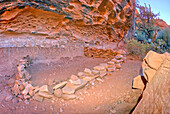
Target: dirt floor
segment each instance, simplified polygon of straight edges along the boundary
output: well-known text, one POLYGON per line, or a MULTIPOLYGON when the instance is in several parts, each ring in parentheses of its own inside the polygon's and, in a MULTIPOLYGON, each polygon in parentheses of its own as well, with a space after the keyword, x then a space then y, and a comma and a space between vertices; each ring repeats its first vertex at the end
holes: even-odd
MULTIPOLYGON (((2 114, 11 113, 17 114, 24 113, 30 114, 39 113, 56 113, 65 113, 63 114, 80 113, 109 113, 121 114, 128 113, 132 109, 136 102, 139 95, 140 95, 140 91, 136 90, 132 90, 132 81, 134 77, 138 74, 141 66, 141 61, 133 60, 127 60, 127 62, 122 65, 122 69, 118 71, 113 72, 112 76, 107 76, 103 78, 103 82, 99 81, 93 82, 84 88, 76 92, 77 98, 74 100, 65 101, 61 99, 57 99, 53 100, 46 99, 42 102, 32 101, 27 102, 25 101, 21 101, 17 98, 10 99, 10 100, 5 97, 11 94, 8 91, 9 87, 6 86, 11 76, 1 76, 0 79, 0 109, 2 114)), ((29 71, 33 77, 32 80, 33 85, 40 85, 44 83, 48 83, 49 80, 56 78, 60 81, 69 78, 71 74, 76 74, 80 71, 82 71, 86 68, 91 68, 94 66, 107 61, 106 59, 97 59, 80 56, 81 57, 75 57, 71 60, 68 58, 62 58, 54 63, 49 64, 39 63, 34 63, 29 70, 29 71)))

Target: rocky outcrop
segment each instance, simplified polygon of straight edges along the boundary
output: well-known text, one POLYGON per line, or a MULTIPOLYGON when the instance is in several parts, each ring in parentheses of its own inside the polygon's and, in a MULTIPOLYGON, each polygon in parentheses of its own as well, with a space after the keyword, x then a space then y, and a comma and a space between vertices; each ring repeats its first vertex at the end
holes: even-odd
MULTIPOLYGON (((149 114, 153 113, 154 114, 158 114, 162 113, 166 114, 170 113, 170 91, 170 55, 169 53, 161 54, 157 54, 156 52, 150 51, 146 56, 142 65, 143 69, 144 76, 145 80, 147 80, 146 88, 141 88, 139 89, 144 89, 143 93, 142 93, 140 102, 137 105, 133 113, 136 114, 149 114)), ((140 82, 139 80, 138 85, 140 85, 141 81, 140 82)), ((137 87, 141 87, 143 86, 139 86, 137 87)))
POLYGON ((97 39, 113 41, 118 42, 123 38, 131 26, 133 8, 135 0, 57 0, 11 0, 9 1, 1 0, 0 9, 0 33, 10 33, 14 34, 23 33, 39 35, 44 35, 49 38, 56 38, 67 37, 75 39, 80 39, 85 41, 89 41, 97 39))
POLYGON ((169 26, 164 20, 160 19, 156 19, 156 23, 155 23, 158 27, 162 29, 170 27, 169 26))

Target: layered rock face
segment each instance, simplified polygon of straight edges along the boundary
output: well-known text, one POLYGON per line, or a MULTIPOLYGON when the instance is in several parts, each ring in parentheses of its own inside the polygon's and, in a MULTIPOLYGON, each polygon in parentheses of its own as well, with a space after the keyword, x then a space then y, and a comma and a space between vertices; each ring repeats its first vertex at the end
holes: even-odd
POLYGON ((7 0, 1 0, 0 7, 0 32, 7 34, 19 34, 26 34, 41 35, 47 37, 53 38, 57 38, 68 37, 74 39, 79 39, 88 42, 92 40, 99 39, 106 41, 108 40, 111 41, 118 42, 125 36, 131 25, 132 21, 132 14, 135 0, 11 0, 5 1, 7 0))
POLYGON ((142 83, 142 79, 141 81, 136 79, 135 77, 134 82, 134 87, 137 88, 142 89, 143 91, 142 99, 141 100, 137 105, 133 113, 136 114, 169 114, 170 112, 170 71, 170 55, 169 53, 161 54, 155 53, 157 52, 150 51, 146 56, 142 65, 143 69, 143 74, 146 81, 147 81, 146 87, 145 89, 142 83))

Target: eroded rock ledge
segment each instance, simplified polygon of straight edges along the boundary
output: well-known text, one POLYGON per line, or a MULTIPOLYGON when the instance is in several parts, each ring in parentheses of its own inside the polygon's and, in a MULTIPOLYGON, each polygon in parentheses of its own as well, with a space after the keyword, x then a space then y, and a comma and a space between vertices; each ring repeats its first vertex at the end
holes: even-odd
POLYGON ((113 41, 119 42, 127 32, 131 26, 133 7, 133 3, 135 3, 135 0, 60 0, 56 1, 52 0, 10 0, 10 2, 6 2, 2 0, 0 6, 0 33, 23 33, 41 35, 46 35, 46 37, 58 38, 59 37, 69 37, 75 39, 80 39, 85 41, 89 41, 97 39, 113 41))

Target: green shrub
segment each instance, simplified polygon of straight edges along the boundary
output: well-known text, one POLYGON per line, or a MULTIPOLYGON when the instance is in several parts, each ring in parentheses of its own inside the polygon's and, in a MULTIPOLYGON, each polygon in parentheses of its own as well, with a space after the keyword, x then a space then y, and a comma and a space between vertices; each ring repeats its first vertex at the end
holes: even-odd
POLYGON ((158 48, 159 48, 165 52, 165 51, 169 51, 170 49, 170 28, 166 28, 158 32, 157 38, 155 42, 155 44, 157 47, 158 48))
POLYGON ((140 58, 141 59, 143 59, 149 50, 153 49, 152 48, 151 44, 146 43, 142 43, 134 39, 130 40, 127 40, 126 43, 127 43, 126 48, 129 52, 130 55, 134 55, 140 58))

